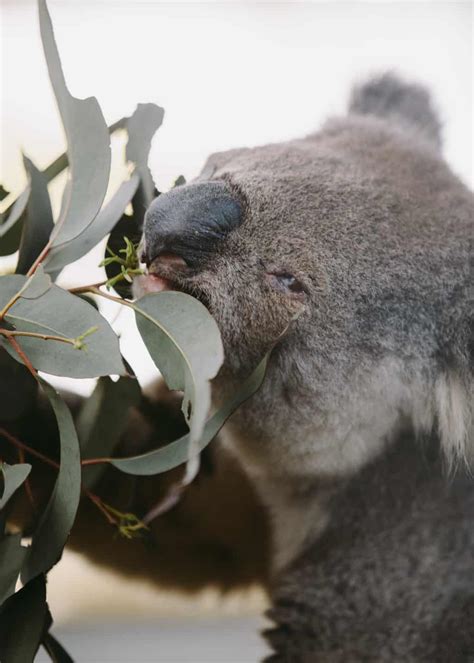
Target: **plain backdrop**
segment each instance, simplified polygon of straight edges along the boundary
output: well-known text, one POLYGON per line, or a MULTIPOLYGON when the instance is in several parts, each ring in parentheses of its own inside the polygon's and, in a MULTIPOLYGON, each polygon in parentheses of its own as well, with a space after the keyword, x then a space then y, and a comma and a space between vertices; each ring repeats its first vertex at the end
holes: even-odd
MULTIPOLYGON (((288 139, 315 130, 328 115, 344 112, 351 84, 372 73, 390 69, 427 85, 432 91, 444 123, 445 157, 464 181, 473 186, 473 52, 473 6, 471 2, 402 2, 168 3, 125 0, 50 0, 49 5, 66 76, 71 92, 78 97, 97 95, 108 123, 132 112, 137 102, 153 101, 165 108, 165 120, 153 143, 150 164, 160 190, 166 190, 180 173, 190 180, 198 173, 207 155, 213 151, 288 139)), ((35 3, 31 0, 1 0, 1 182, 16 194, 25 184, 20 155, 21 148, 42 168, 64 150, 64 141, 41 50, 35 3)), ((126 610, 140 617, 157 609, 153 591, 145 587, 132 591, 106 574, 88 571, 86 564, 68 557, 52 572, 49 589, 54 615, 60 620, 99 609, 102 614, 126 610)), ((106 311, 123 337, 123 350, 143 382, 157 374, 127 315, 117 316, 113 308, 106 311)), ((101 275, 97 265, 102 255, 97 251, 65 270, 60 282, 74 286, 99 279, 101 275)), ((115 156, 112 189, 121 173, 119 152, 123 146, 119 140, 114 141, 115 156)), ((93 387, 93 381, 68 381, 70 388, 86 393, 93 387)), ((51 188, 56 208, 64 177, 51 188)), ((8 269, 14 261, 0 258, 0 271, 8 269)), ((195 650, 193 661, 206 660, 206 655, 195 650)), ((243 643, 254 624, 238 637, 243 643)), ((239 603, 247 609, 260 601, 239 603)), ((160 610, 171 611, 169 600, 160 610)), ((234 642, 234 651, 239 651, 239 641, 234 642)))

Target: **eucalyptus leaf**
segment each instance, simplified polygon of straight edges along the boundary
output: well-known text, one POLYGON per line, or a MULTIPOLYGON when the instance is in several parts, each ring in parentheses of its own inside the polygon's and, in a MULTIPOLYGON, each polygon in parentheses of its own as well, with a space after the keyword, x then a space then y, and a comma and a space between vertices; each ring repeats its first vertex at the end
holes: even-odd
POLYGON ((50 633, 46 633, 42 641, 42 644, 45 649, 50 657, 53 663, 75 663, 71 657, 58 640, 50 633))
POLYGON ((6 464, 8 463, 1 463, 0 468, 3 475, 4 486, 3 490, 3 494, 0 500, 0 509, 4 508, 7 503, 16 490, 21 486, 28 476, 31 470, 31 465, 26 463, 11 465, 6 464))
POLYGON ((12 534, 4 536, 0 541, 0 607, 7 598, 13 594, 27 550, 27 548, 21 545, 21 533, 12 534))
POLYGON ((30 194, 30 187, 28 186, 15 201, 7 218, 0 226, 0 256, 10 255, 19 249, 26 208, 30 194))
MULTIPOLYGON (((88 330, 98 328, 84 339, 85 349, 76 349, 72 344, 54 340, 17 336, 16 340, 36 369, 55 375, 80 378, 125 373, 117 337, 107 321, 92 307, 83 300, 53 284, 43 295, 34 299, 24 300, 21 296, 5 315, 5 320, 18 331, 31 332, 49 336, 56 336, 67 339, 76 339, 88 330)), ((19 292, 26 282, 26 277, 20 275, 0 276, 0 309, 8 303, 15 294, 19 292)), ((4 338, 0 337, 0 341, 8 352, 20 362, 20 359, 12 347, 4 338)))
POLYGON ((179 175, 175 180, 173 184, 173 188, 181 186, 185 184, 186 184, 186 180, 184 176, 183 175, 179 175))
POLYGON ((39 575, 7 600, 0 609, 0 662, 5 663, 32 663, 38 650, 44 634, 47 630, 51 621, 49 610, 46 601, 46 581, 44 575, 39 575))
POLYGON ((22 580, 25 584, 42 573, 47 573, 59 560, 75 519, 81 492, 81 472, 79 443, 72 416, 67 406, 52 386, 42 380, 41 386, 53 409, 58 425, 60 441, 60 467, 55 485, 51 496, 33 536, 32 544, 28 551, 22 570, 22 580))
MULTIPOLYGON (((104 457, 111 454, 125 428, 130 412, 130 408, 138 405, 141 395, 140 387, 136 379, 123 377, 115 382, 108 377, 103 377, 98 381, 94 391, 89 398, 85 400, 76 419, 76 427, 80 443, 82 458, 104 457)), ((83 471, 82 484, 89 489, 98 479, 105 467, 103 464, 84 467, 83 471)))
MULTIPOLYGON (((132 216, 124 214, 111 233, 106 248, 104 258, 108 258, 111 250, 115 254, 119 254, 120 250, 125 247, 125 236, 135 245, 139 243, 141 236, 141 223, 140 216, 134 213, 132 216)), ((116 283, 113 288, 117 294, 123 298, 132 298, 132 292, 131 284, 125 280, 121 280, 116 283)), ((119 275, 121 271, 120 265, 116 262, 111 262, 105 265, 106 276, 108 280, 113 279, 119 275)))
MULTIPOLYGON (((156 450, 139 455, 126 458, 111 458, 109 461, 113 466, 126 473, 138 476, 147 476, 165 472, 184 463, 188 460, 188 453, 190 442, 190 434, 188 433, 174 442, 156 450)), ((195 451, 199 453, 213 440, 227 420, 240 405, 254 394, 260 387, 264 379, 269 356, 268 353, 248 378, 242 384, 231 399, 226 402, 207 422, 195 451)))
POLYGON ((44 262, 47 271, 53 271, 61 269, 66 265, 82 257, 98 244, 114 227, 118 223, 136 191, 139 183, 139 176, 134 172, 129 179, 122 183, 112 198, 96 217, 93 223, 86 228, 80 235, 73 240, 56 248, 54 246, 44 262))
POLYGON ((38 170, 31 160, 24 155, 23 159, 24 165, 29 177, 30 187, 30 194, 26 210, 26 216, 23 225, 16 273, 26 274, 47 243, 54 227, 53 216, 46 178, 42 172, 38 170))
POLYGON ((36 401, 37 389, 37 383, 26 367, 19 363, 2 348, 0 348, 0 422, 11 422, 23 416, 27 416, 36 401))
POLYGON ((96 99, 92 97, 82 100, 74 98, 68 90, 62 69, 50 17, 45 0, 38 0, 40 28, 44 51, 50 78, 66 135, 68 157, 70 172, 70 186, 68 198, 57 221, 51 236, 52 246, 56 247, 66 243, 78 236, 91 224, 101 207, 107 190, 111 160, 109 132, 99 105, 96 99))
POLYGON ((201 436, 210 405, 210 380, 215 377, 223 361, 223 347, 217 324, 208 311, 197 299, 180 292, 164 292, 155 294, 148 294, 130 305, 134 308, 138 329, 153 360, 161 372, 169 388, 173 390, 182 390, 184 394, 182 408, 186 420, 190 428, 190 444, 197 442, 201 436))
POLYGON ((32 276, 28 278, 28 280, 23 287, 20 296, 25 299, 36 299, 44 295, 52 286, 52 281, 50 276, 44 272, 43 266, 39 265, 32 276))
POLYGON ((164 110, 160 107, 151 103, 139 104, 131 117, 127 120, 127 129, 129 137, 126 148, 126 159, 134 163, 140 176, 140 203, 144 208, 148 206, 155 196, 155 185, 148 164, 148 158, 151 147, 151 142, 155 133, 162 123, 164 115, 164 110))

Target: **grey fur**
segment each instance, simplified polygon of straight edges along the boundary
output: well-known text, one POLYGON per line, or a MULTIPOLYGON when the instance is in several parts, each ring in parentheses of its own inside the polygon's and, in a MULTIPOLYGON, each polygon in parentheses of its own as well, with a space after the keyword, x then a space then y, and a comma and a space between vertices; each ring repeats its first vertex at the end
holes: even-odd
POLYGON ((438 147, 441 147, 441 124, 428 93, 424 87, 414 84, 403 82, 396 76, 390 73, 385 73, 354 88, 349 105, 350 112, 354 114, 374 115, 402 125, 408 130, 414 131, 438 147))
POLYGON ((473 195, 452 173, 438 152, 438 123, 425 90, 386 76, 355 91, 349 115, 329 121, 319 133, 286 143, 211 155, 198 182, 222 180, 242 205, 244 222, 215 243, 213 255, 203 268, 185 276, 176 275, 176 285, 204 300, 220 325, 227 359, 215 386, 215 402, 220 403, 289 324, 289 331, 273 351, 263 388, 234 415, 223 436, 253 478, 273 521, 276 630, 271 638, 277 661, 433 661, 435 649, 455 655, 459 642, 469 642, 472 633, 465 614, 474 599, 473 560, 473 482, 449 485, 437 468, 424 473, 418 436, 436 434, 451 467, 473 456, 473 419, 473 195), (273 288, 267 274, 276 270, 293 273, 307 288, 305 297, 291 297, 273 288), (401 440, 409 440, 409 451, 396 456, 401 440), (443 627, 443 611, 450 615, 451 631, 443 627))

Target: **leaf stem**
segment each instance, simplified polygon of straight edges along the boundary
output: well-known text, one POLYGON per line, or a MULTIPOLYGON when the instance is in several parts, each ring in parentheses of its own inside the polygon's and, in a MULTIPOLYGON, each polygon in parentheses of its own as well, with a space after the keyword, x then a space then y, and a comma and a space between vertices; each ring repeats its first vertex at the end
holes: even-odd
POLYGON ((98 288, 105 285, 108 282, 104 280, 104 281, 84 286, 75 287, 68 290, 71 294, 78 294, 85 293, 89 292, 92 288, 98 288))
MULTIPOLYGON (((59 471, 60 466, 57 462, 21 441, 2 427, 0 427, 0 435, 10 442, 14 446, 22 452, 26 452, 39 459, 59 471)), ((119 526, 119 522, 113 517, 104 505, 101 498, 83 486, 80 487, 82 491, 99 509, 106 517, 109 523, 119 526)))
POLYGON ((27 337, 38 338, 45 341, 52 340, 69 344, 75 345, 76 341, 77 340, 53 335, 44 335, 39 333, 22 331, 12 330, 8 330, 0 328, 0 334, 8 338, 13 337, 27 337))
POLYGON ((18 343, 14 337, 10 336, 11 337, 7 337, 7 340, 14 349, 30 372, 37 381, 37 373, 31 362, 18 343))

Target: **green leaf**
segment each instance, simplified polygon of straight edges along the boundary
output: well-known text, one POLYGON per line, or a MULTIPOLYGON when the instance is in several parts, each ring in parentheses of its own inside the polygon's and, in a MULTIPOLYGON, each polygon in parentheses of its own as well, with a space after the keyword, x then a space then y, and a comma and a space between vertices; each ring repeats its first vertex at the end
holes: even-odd
POLYGON ((87 253, 99 243, 112 230, 122 217, 125 209, 130 202, 138 187, 140 177, 134 172, 130 179, 122 183, 107 205, 99 213, 92 224, 87 227, 80 235, 73 240, 56 248, 53 248, 44 262, 45 268, 49 271, 55 271, 61 269, 66 265, 78 259, 87 253))
POLYGON ((175 180, 173 184, 173 188, 181 186, 185 184, 186 184, 186 180, 184 176, 183 175, 179 175, 175 180))
POLYGON ((182 409, 190 430, 190 444, 197 442, 201 436, 210 405, 210 380, 215 377, 223 361, 223 348, 217 324, 208 311, 197 299, 180 292, 163 292, 156 294, 148 294, 131 305, 134 310, 139 331, 153 360, 161 372, 170 390, 184 390, 182 409))
POLYGON ((24 584, 42 573, 47 573, 59 560, 75 519, 81 492, 81 472, 79 443, 71 414, 68 408, 55 389, 45 382, 41 381, 42 388, 50 402, 56 417, 60 439, 60 467, 54 489, 47 506, 33 535, 32 545, 28 550, 22 572, 22 580, 24 584))
POLYGON ((50 633, 46 633, 43 639, 42 643, 44 647, 49 655, 53 663, 75 663, 71 657, 58 640, 50 633))
POLYGON ((26 209, 30 193, 30 187, 28 186, 15 201, 6 221, 0 225, 0 256, 9 255, 18 250, 21 239, 22 228, 24 221, 26 209))
MULTIPOLYGON (((76 419, 76 427, 80 443, 82 458, 92 458, 103 457, 111 454, 125 428, 130 412, 130 408, 138 405, 141 395, 140 387, 136 379, 124 377, 115 382, 108 377, 104 377, 99 380, 91 396, 85 400, 76 419)), ((89 489, 98 479, 105 467, 103 464, 83 467, 82 484, 89 489)))
POLYGON ((28 279, 21 291, 21 297, 24 299, 36 299, 39 297, 44 295, 52 286, 52 281, 50 276, 44 272, 43 266, 39 265, 32 276, 28 278, 28 279))
POLYGON ((149 205, 155 196, 155 185, 150 171, 148 165, 148 158, 151 147, 151 142, 155 133, 162 123, 164 115, 164 110, 156 105, 151 103, 138 104, 136 109, 132 116, 127 120, 127 129, 129 137, 126 149, 126 159, 134 163, 140 176, 140 199, 139 203, 145 208, 149 205))
POLYGON ((51 81, 66 135, 68 158, 70 170, 70 187, 67 200, 56 223, 51 237, 52 245, 56 247, 68 242, 76 237, 89 226, 101 208, 106 192, 109 178, 111 158, 109 133, 101 110, 96 99, 92 97, 83 100, 77 99, 71 95, 67 88, 61 65, 50 17, 45 0, 38 0, 40 28, 44 51, 51 81))
POLYGON ((47 243, 54 226, 51 204, 48 190, 46 178, 25 155, 23 159, 24 165, 29 177, 30 193, 26 210, 26 217, 23 224, 21 240, 19 250, 19 256, 16 273, 26 274, 47 243))
MULTIPOLYGON (((188 460, 188 453, 191 435, 187 434, 174 442, 156 450, 128 458, 112 458, 109 462, 123 472, 139 476, 146 476, 164 472, 180 465, 188 460)), ((196 454, 201 452, 214 438, 227 420, 240 405, 254 394, 260 387, 264 379, 269 355, 267 354, 248 378, 242 384, 238 390, 206 423, 203 433, 195 450, 196 454)))
POLYGON ((7 535, 0 541, 0 605, 10 596, 14 593, 16 584, 24 561, 27 550, 26 547, 21 546, 21 533, 7 535))
POLYGON ((19 487, 21 486, 28 476, 31 470, 31 465, 26 463, 22 464, 9 465, 6 463, 2 463, 0 467, 3 477, 4 485, 3 494, 0 500, 0 509, 4 508, 10 498, 19 487))
MULTIPOLYGON (((68 339, 75 339, 91 328, 98 328, 84 340, 85 350, 78 350, 71 344, 53 340, 44 340, 39 338, 17 337, 18 343, 36 369, 55 375, 80 378, 114 374, 121 374, 125 372, 119 349, 118 339, 108 322, 92 307, 83 300, 53 284, 42 296, 26 300, 21 297, 9 310, 5 316, 5 320, 14 326, 15 330, 57 336, 68 339)), ((15 294, 19 292, 26 282, 26 277, 19 275, 0 276, 0 309, 8 303, 15 294)), ((8 342, 0 337, 0 342, 15 359, 21 360, 8 342)))
POLYGON ((0 422, 11 422, 23 416, 26 416, 36 401, 37 389, 37 383, 30 373, 28 369, 13 358, 2 348, 0 348, 0 422))
POLYGON ((45 631, 50 627, 51 619, 46 600, 46 581, 44 575, 40 575, 23 587, 3 604, 0 610, 0 659, 2 663, 33 663, 45 631))

